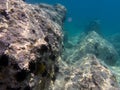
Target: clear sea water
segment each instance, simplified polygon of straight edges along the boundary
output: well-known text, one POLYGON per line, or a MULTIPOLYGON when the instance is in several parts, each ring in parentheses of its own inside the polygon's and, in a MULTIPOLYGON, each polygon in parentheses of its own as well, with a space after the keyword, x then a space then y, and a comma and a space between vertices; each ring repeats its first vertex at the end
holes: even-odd
POLYGON ((26 0, 27 2, 32 3, 44 3, 53 4, 60 3, 66 7, 67 9, 67 16, 65 24, 65 30, 67 30, 68 31, 70 35, 75 35, 82 31, 88 22, 94 19, 98 19, 100 21, 101 25, 101 30, 103 34, 107 35, 120 32, 120 0, 26 0), (70 19, 70 23, 69 21, 70 19))

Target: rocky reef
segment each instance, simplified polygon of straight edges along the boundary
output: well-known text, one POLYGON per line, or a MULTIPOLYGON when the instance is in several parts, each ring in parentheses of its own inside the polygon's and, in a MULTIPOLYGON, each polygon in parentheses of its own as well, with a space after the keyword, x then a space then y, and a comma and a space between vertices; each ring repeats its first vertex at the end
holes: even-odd
POLYGON ((59 68, 57 58, 60 56, 62 48, 62 35, 63 37, 62 30, 62 26, 65 16, 66 10, 62 5, 58 4, 51 6, 46 4, 34 5, 28 4, 26 3, 22 0, 1 0, 0 3, 0 90, 42 90, 49 89, 50 84, 55 80, 56 73, 57 73, 59 68))
MULTIPOLYGON (((88 33, 81 36, 77 45, 73 44, 67 44, 69 48, 64 48, 67 52, 63 50, 63 31, 62 31, 64 19, 65 19, 66 11, 65 7, 59 4, 53 5, 53 6, 45 4, 40 4, 36 5, 28 4, 24 2, 26 0, 1 0, 0 3, 0 90, 120 90, 116 77, 112 71, 108 68, 106 64, 111 65, 115 65, 117 61, 119 56, 113 46, 96 32, 92 30, 92 26, 88 32, 88 33)), ((66 37, 65 41, 69 42, 66 37)), ((97 27, 93 28, 96 29, 97 27)))
MULTIPOLYGON (((99 27, 97 23, 93 24, 95 23, 88 25, 88 28, 86 32, 86 30, 78 36, 76 38, 76 36, 70 41, 71 40, 67 40, 72 43, 74 46, 71 48, 65 47, 65 51, 63 53, 63 57, 64 63, 61 59, 62 63, 61 65, 60 63, 60 75, 58 75, 56 82, 56 86, 57 86, 55 90, 57 90, 57 87, 61 88, 64 90, 120 90, 119 83, 120 81, 119 66, 117 66, 119 61, 119 53, 117 49, 120 49, 115 47, 113 42, 112 44, 109 40, 103 37, 98 28, 99 27), (61 87, 61 83, 63 83, 62 86, 63 87, 61 87), (74 44, 75 42, 76 44, 76 45, 74 44), (73 40, 76 39, 78 40, 73 40)), ((115 40, 119 40, 119 37, 118 39, 114 39, 113 41, 115 40)), ((111 38, 113 38, 112 36, 111 38)))
POLYGON ((102 37, 97 33, 94 31, 89 32, 87 35, 83 35, 82 40, 80 38, 80 42, 77 46, 75 51, 75 48, 74 51, 72 55, 70 55, 67 61, 71 61, 71 63, 78 60, 84 56, 84 55, 89 54, 94 54, 94 55, 102 60, 109 65, 115 65, 119 57, 119 56, 113 45, 102 37))
POLYGON ((64 62, 63 61, 60 65, 60 71, 55 82, 55 85, 53 90, 120 90, 120 89, 115 76, 109 69, 106 65, 102 64, 98 58, 96 58, 96 56, 92 54, 86 54, 85 56, 81 58, 82 59, 75 62, 75 63, 71 65, 67 64, 64 62))
MULTIPOLYGON (((115 66, 119 60, 119 55, 114 46, 99 34, 93 30, 94 31, 90 31, 86 34, 87 33, 83 33, 79 36, 77 37, 81 39, 78 40, 79 43, 74 47, 70 49, 68 48, 66 48, 64 54, 63 53, 63 58, 64 62, 62 62, 60 70, 60 76, 59 74, 56 80, 56 86, 58 87, 63 89, 61 90, 120 90, 119 83, 118 83, 120 79, 119 80, 118 69, 119 71, 118 67, 115 66), (61 87, 61 83, 63 83, 61 87)), ((59 90, 58 89, 54 89, 57 90, 59 90)), ((62 89, 59 89, 60 90, 62 89)))

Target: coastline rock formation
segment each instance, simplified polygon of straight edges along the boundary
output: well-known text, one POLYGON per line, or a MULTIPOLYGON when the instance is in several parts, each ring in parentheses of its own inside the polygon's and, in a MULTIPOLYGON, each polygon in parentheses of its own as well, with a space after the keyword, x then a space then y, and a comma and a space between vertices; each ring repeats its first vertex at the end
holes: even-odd
POLYGON ((65 17, 66 9, 62 6, 59 4, 52 6, 44 4, 36 5, 27 4, 21 0, 1 0, 0 3, 0 90, 42 90, 49 89, 50 83, 54 82, 56 74, 59 70, 58 63, 57 59, 61 53, 62 47, 62 25, 65 17))

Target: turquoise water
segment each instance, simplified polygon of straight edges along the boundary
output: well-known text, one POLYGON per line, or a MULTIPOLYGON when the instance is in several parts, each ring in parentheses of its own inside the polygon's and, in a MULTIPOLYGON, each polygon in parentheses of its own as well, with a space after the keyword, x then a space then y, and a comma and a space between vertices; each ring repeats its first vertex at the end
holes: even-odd
POLYGON ((119 33, 120 31, 120 9, 119 11, 120 7, 120 0, 26 0, 27 2, 32 3, 44 3, 53 4, 60 3, 64 5, 67 9, 67 15, 65 25, 65 30, 67 30, 68 31, 70 35, 74 35, 82 31, 88 22, 94 19, 99 19, 99 20, 101 24, 101 30, 103 34, 107 35, 115 33, 119 33), (73 34, 73 28, 75 32, 73 34))

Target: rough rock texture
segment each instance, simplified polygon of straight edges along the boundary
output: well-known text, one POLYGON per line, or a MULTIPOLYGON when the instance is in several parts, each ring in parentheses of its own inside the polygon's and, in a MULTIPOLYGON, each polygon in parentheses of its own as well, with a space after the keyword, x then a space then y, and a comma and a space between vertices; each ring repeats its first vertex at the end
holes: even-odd
POLYGON ((68 65, 62 62, 60 65, 61 69, 60 70, 59 76, 58 74, 57 78, 55 82, 55 85, 53 90, 120 90, 119 86, 117 82, 116 78, 113 74, 109 69, 109 68, 104 65, 105 64, 100 63, 100 60, 97 60, 99 59, 94 56, 96 55, 88 54, 76 62, 72 65, 68 65))
POLYGON ((60 56, 62 51, 62 40, 63 36, 62 31, 62 25, 65 17, 66 9, 62 6, 58 4, 52 6, 45 4, 35 5, 27 4, 21 0, 1 0, 0 3, 0 90, 120 90, 115 77, 109 69, 105 65, 100 63, 98 57, 104 61, 109 64, 116 62, 118 56, 111 44, 106 41, 95 32, 88 33, 88 34, 84 39, 80 41, 80 43, 77 47, 73 48, 75 50, 68 59, 68 61, 75 61, 75 63, 71 65, 67 64, 63 61, 60 60, 60 56))
POLYGON ((58 4, 54 6, 46 5, 47 4, 35 5, 27 4, 21 0, 0 0, 0 90, 42 90, 51 88, 48 86, 52 83, 51 82, 55 80, 56 73, 58 72, 57 58, 58 58, 61 52, 62 48, 62 24, 65 17, 65 15, 66 9, 62 6, 58 4))
POLYGON ((115 65, 119 57, 119 56, 117 52, 114 48, 112 44, 107 41, 102 37, 100 35, 93 31, 89 32, 85 37, 84 35, 84 39, 83 37, 81 41, 80 39, 80 43, 76 46, 76 49, 74 49, 73 54, 72 54, 68 57, 66 61, 71 61, 71 63, 72 63, 78 60, 84 56, 84 55, 89 54, 93 54, 98 58, 99 58, 107 64, 110 65, 115 65))

